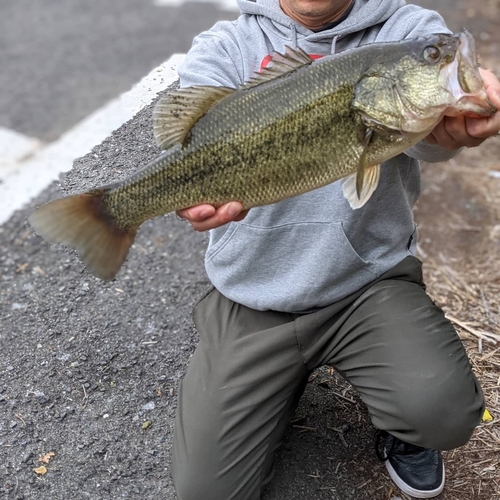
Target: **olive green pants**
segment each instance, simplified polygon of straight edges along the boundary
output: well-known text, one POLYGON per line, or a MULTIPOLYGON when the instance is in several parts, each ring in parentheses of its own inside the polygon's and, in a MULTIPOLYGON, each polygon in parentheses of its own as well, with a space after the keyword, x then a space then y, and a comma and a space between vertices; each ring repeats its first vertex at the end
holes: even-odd
POLYGON ((426 294, 422 280, 421 262, 410 256, 377 281, 337 303, 312 313, 300 315, 270 311, 256 311, 232 302, 213 289, 195 308, 194 316, 200 340, 180 389, 173 448, 173 478, 179 500, 256 500, 260 498, 261 488, 271 477, 273 460, 311 371, 322 365, 332 365, 354 386, 368 408, 374 425, 405 441, 429 448, 447 450, 466 444, 479 421, 483 410, 483 395, 458 335, 443 313, 426 294))

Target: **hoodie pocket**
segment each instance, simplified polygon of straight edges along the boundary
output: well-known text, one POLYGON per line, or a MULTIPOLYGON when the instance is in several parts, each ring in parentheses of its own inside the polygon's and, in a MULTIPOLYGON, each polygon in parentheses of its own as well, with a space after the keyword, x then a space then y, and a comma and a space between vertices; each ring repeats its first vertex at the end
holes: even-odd
POLYGON ((215 286, 233 300, 259 309, 264 308, 283 310, 285 304, 287 310, 300 310, 327 305, 377 278, 376 265, 360 257, 349 241, 340 222, 293 223, 272 227, 257 227, 240 222, 233 225, 206 253, 206 271, 215 286))

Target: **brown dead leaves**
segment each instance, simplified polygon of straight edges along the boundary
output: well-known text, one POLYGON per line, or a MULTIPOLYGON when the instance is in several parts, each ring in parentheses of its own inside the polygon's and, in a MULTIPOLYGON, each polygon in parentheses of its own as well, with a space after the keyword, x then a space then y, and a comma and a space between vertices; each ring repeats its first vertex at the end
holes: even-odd
MULTIPOLYGON (((55 456, 55 452, 51 452, 47 453, 43 456, 38 458, 38 462, 45 464, 49 464, 51 459, 55 456)), ((43 465, 40 466, 34 469, 35 473, 41 476, 45 475, 48 471, 46 467, 43 465)))

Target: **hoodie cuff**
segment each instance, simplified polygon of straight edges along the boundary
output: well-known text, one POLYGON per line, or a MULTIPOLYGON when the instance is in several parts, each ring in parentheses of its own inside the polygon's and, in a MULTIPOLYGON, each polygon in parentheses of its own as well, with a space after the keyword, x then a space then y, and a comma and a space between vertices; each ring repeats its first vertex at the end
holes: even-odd
POLYGON ((434 163, 448 161, 457 155, 463 148, 456 149, 451 151, 441 146, 433 144, 423 140, 410 148, 405 152, 407 156, 419 160, 434 163))

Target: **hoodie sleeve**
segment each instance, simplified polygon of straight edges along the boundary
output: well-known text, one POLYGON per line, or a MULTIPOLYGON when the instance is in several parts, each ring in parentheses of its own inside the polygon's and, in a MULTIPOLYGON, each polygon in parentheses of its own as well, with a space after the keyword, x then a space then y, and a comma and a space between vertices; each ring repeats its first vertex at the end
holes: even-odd
POLYGON ((463 148, 455 150, 449 150, 438 145, 431 144, 424 140, 423 140, 407 150, 405 154, 410 157, 419 160, 431 163, 446 162, 458 154, 463 148))
POLYGON ((241 62, 241 52, 233 38, 228 34, 224 36, 224 32, 216 28, 223 23, 219 23, 211 31, 203 33, 194 38, 192 47, 187 54, 185 59, 178 70, 181 87, 190 87, 195 85, 218 86, 236 88, 242 83, 243 66, 241 62))

